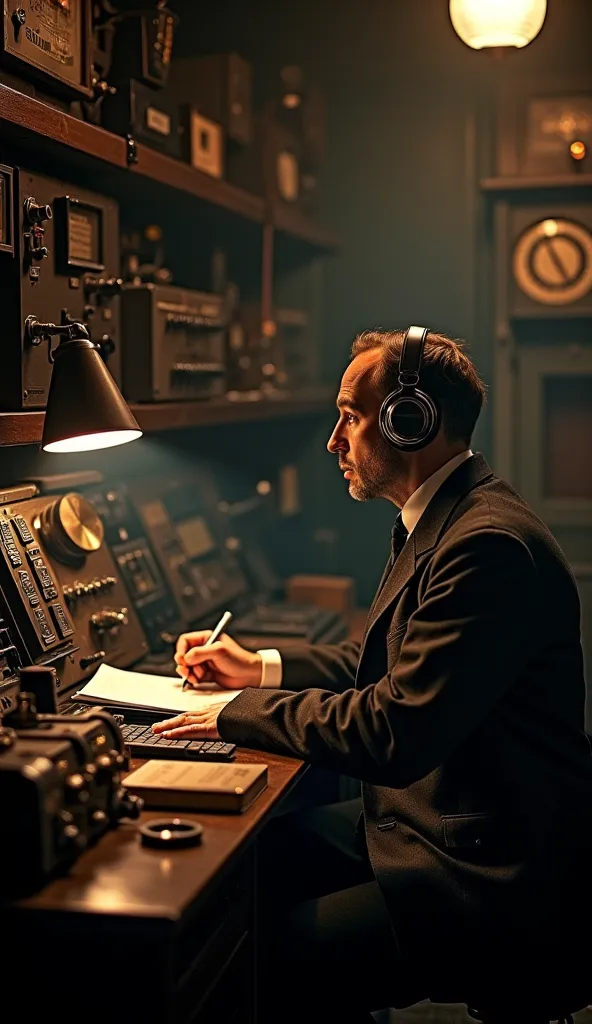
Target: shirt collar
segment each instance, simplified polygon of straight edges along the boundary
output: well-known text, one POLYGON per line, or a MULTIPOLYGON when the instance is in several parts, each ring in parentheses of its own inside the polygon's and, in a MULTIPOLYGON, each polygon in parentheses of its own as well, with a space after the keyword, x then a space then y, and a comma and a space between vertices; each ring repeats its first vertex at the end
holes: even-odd
POLYGON ((469 448, 452 458, 429 477, 416 489, 406 502, 401 511, 402 522, 410 535, 412 533, 432 498, 443 483, 452 472, 466 460, 472 456, 473 452, 469 448))

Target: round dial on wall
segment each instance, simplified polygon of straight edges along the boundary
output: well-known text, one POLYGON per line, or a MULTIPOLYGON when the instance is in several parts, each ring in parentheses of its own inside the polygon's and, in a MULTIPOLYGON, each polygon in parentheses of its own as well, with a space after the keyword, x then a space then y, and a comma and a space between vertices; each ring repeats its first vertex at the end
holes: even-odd
POLYGON ((542 304, 554 306, 567 305, 584 297, 592 288, 592 231, 581 223, 564 218, 547 218, 529 226, 518 239, 513 252, 513 272, 515 280, 521 290, 532 299, 542 304))

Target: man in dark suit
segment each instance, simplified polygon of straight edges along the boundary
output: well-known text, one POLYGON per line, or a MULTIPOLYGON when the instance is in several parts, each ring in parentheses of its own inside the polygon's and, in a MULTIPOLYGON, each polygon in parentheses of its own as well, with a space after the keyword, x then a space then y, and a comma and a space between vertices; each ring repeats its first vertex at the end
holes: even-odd
POLYGON ((220 736, 226 741, 300 758, 362 780, 363 827, 356 828, 357 803, 309 811, 299 822, 278 818, 274 845, 267 848, 262 877, 283 879, 275 922, 266 919, 266 992, 282 997, 275 1020, 367 1021, 368 1011, 428 998, 479 1003, 505 1023, 532 1020, 521 1014, 537 993, 546 998, 550 1016, 554 999, 587 1002, 581 988, 589 972, 573 929, 587 902, 592 806, 592 758, 584 727, 584 686, 577 589, 564 556, 548 530, 510 485, 495 477, 483 457, 470 451, 470 439, 483 401, 484 387, 461 345, 439 334, 426 336, 419 385, 441 411, 441 425, 433 441, 417 451, 394 450, 380 426, 380 408, 399 377, 403 332, 367 332, 357 338, 338 395, 339 420, 329 443, 355 499, 387 498, 402 510, 394 524, 391 555, 367 620, 362 642, 248 653, 226 636, 204 651, 208 630, 182 636, 176 649, 180 675, 198 681, 206 670, 222 685, 244 690, 221 710, 185 715, 154 728, 170 736, 220 736))

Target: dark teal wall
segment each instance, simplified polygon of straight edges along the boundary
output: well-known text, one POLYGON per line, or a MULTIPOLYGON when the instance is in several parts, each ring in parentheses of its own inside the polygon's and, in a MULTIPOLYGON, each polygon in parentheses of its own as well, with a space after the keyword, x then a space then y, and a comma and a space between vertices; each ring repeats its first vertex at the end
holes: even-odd
MULTIPOLYGON (((528 74, 545 68, 552 74, 589 66, 592 31, 591 0, 551 0, 544 31, 529 47, 495 63, 489 53, 471 51, 457 38, 448 19, 448 0, 336 0, 229 3, 221 1, 206 19, 201 5, 177 4, 184 18, 180 48, 186 52, 207 46, 236 47, 255 61, 259 90, 265 93, 282 63, 299 61, 323 87, 329 107, 329 143, 323 202, 325 218, 344 240, 340 255, 328 261, 323 361, 326 378, 337 381, 355 331, 372 326, 391 327, 418 321, 466 339, 487 382, 491 374, 491 257, 486 205, 477 188, 478 175, 494 173, 489 156, 491 133, 490 100, 500 76, 528 74)), ((320 566, 355 575, 361 601, 370 599, 388 542, 392 510, 382 503, 363 507, 349 500, 332 458, 321 450, 329 423, 312 432, 301 458, 308 480, 314 480, 314 509, 294 534, 291 559, 308 569, 320 566), (322 543, 313 540, 315 526, 324 530, 322 543)), ((491 455, 490 419, 484 415, 475 445, 491 455)))

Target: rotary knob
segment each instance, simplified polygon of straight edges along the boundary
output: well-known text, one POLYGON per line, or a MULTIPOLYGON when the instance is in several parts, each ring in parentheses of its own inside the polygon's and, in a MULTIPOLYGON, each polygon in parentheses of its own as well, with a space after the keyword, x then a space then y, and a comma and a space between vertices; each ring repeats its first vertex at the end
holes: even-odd
POLYGON ((80 565, 86 556, 100 548, 104 538, 104 526, 94 506, 79 494, 71 492, 55 500, 45 507, 40 517, 40 528, 43 539, 51 552, 61 562, 72 565, 80 565))

